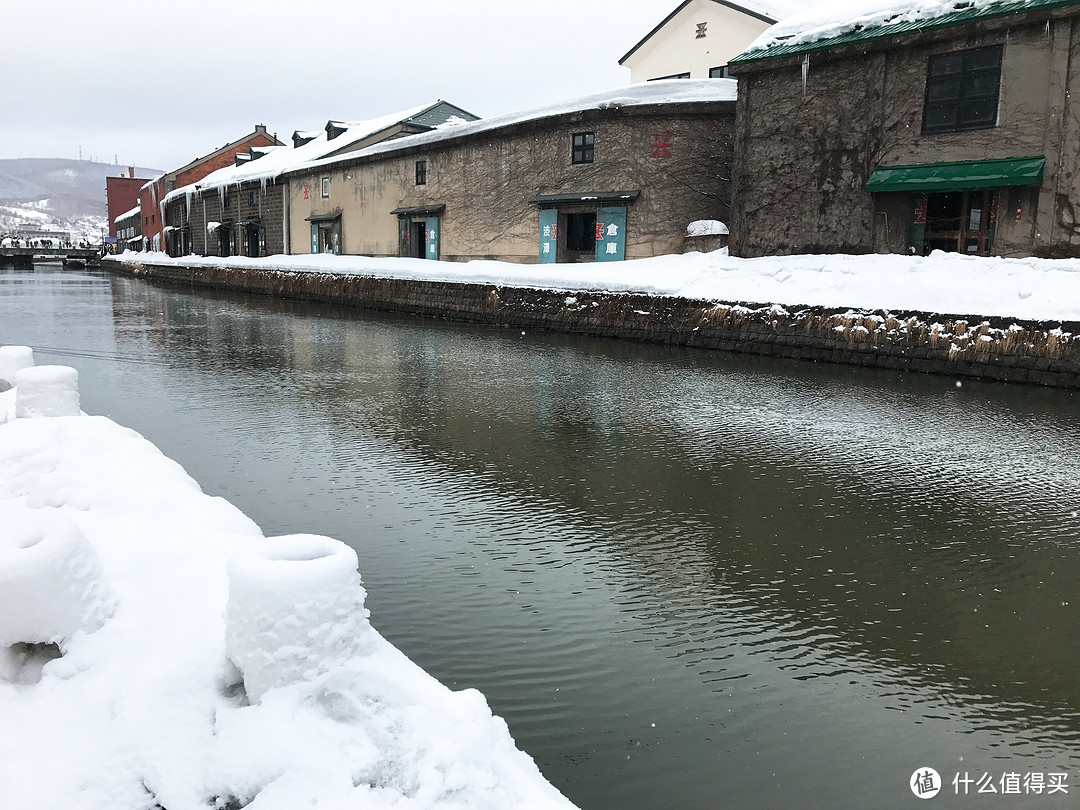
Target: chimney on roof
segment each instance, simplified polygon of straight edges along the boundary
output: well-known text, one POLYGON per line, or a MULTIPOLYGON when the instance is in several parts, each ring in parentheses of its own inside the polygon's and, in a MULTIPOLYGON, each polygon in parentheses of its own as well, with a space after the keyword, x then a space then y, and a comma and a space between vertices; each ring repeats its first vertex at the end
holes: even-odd
POLYGON ((133 165, 128 167, 128 172, 127 177, 132 178, 136 177, 135 176, 134 169, 133 165))
POLYGON ((265 124, 255 124, 255 132, 258 133, 267 134, 267 130, 265 124))

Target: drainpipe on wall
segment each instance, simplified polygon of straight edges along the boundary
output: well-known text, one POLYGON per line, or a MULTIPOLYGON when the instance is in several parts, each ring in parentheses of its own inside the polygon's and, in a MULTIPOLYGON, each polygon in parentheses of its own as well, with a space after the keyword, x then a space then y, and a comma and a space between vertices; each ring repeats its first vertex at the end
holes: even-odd
POLYGON ((285 255, 291 255, 291 239, 289 215, 291 205, 290 196, 290 184, 285 182, 282 189, 282 195, 283 209, 282 213, 283 223, 283 251, 285 255))

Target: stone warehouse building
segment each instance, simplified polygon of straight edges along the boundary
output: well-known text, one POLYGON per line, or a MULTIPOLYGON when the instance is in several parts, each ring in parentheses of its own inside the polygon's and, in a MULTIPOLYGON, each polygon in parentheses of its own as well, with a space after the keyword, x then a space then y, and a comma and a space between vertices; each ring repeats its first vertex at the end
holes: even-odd
POLYGON ((288 253, 287 237, 289 230, 286 219, 288 184, 282 177, 287 171, 315 160, 354 152, 383 141, 431 130, 450 121, 473 121, 478 117, 456 106, 442 100, 371 120, 352 122, 329 121, 322 130, 292 133, 292 146, 253 147, 233 154, 229 165, 174 190, 164 197, 166 236, 164 248, 173 256, 190 254, 223 256, 242 255, 252 257, 288 253))
POLYGON ((645 83, 520 113, 441 127, 426 133, 389 141, 287 172, 290 252, 333 252, 378 256, 406 256, 448 260, 495 259, 527 263, 622 260, 682 251, 686 226, 697 220, 725 220, 729 216, 736 82, 729 80, 682 80, 645 83))
POLYGON ((738 256, 813 252, 898 252, 920 254, 939 249, 974 255, 1080 256, 1080 75, 1075 68, 1080 46, 1080 5, 1074 0, 976 0, 962 3, 899 1, 886 12, 871 10, 864 16, 832 20, 805 14, 775 26, 730 64, 739 81, 735 176, 738 193, 733 214, 731 249, 738 256))

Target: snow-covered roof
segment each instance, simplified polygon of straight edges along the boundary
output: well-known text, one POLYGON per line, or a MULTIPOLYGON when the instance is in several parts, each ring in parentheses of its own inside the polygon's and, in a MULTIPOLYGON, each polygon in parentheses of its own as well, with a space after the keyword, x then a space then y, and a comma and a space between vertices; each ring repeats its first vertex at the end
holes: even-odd
POLYGON ((195 183, 175 189, 164 197, 163 204, 180 197, 193 195, 196 191, 238 185, 245 182, 269 182, 275 180, 286 171, 319 159, 333 152, 339 151, 395 125, 423 113, 440 102, 433 102, 364 121, 342 122, 338 125, 344 128, 343 133, 331 139, 327 130, 312 130, 301 134, 305 136, 311 136, 311 140, 297 147, 283 146, 259 149, 265 154, 255 160, 246 161, 238 165, 228 166, 211 173, 195 183))
POLYGON ((552 117, 591 110, 619 109, 628 107, 706 102, 732 102, 736 101, 737 81, 730 79, 675 79, 651 81, 599 92, 521 111, 468 122, 445 125, 430 131, 386 141, 346 154, 318 160, 296 168, 300 170, 325 167, 361 157, 387 153, 494 130, 552 117))
POLYGON ((830 0, 794 14, 770 27, 741 54, 731 60, 731 64, 790 55, 833 47, 849 42, 880 38, 928 28, 944 27, 992 17, 1064 6, 1076 5, 1076 0, 830 0))
POLYGON ((140 213, 141 211, 141 204, 119 215, 114 218, 114 223, 117 223, 123 220, 140 213))

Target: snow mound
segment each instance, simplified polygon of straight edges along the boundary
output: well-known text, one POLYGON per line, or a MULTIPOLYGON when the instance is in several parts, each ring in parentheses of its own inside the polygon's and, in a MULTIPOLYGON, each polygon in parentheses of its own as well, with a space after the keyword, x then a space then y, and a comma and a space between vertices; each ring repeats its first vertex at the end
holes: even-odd
POLYGON ((78 383, 78 372, 73 367, 54 365, 46 365, 23 368, 15 374, 16 401, 15 414, 17 418, 52 417, 80 416, 80 401, 78 383))
POLYGON ((102 566, 98 556, 76 524, 52 508, 34 509, 19 505, 7 505, 0 509, 0 649, 17 644, 56 643, 63 649, 74 634, 80 631, 95 632, 113 612, 116 603, 103 582, 102 566))
POLYGON ((729 230, 725 223, 717 220, 698 220, 691 223, 687 226, 686 233, 686 237, 693 237, 715 235, 727 235, 729 230))
POLYGON ((229 593, 226 614, 226 652, 242 674, 248 698, 256 703, 270 688, 312 680, 360 654, 370 640, 371 633, 355 550, 340 541, 316 535, 298 534, 258 541, 236 552, 228 562, 229 593))
MULTIPOLYGON (((505 810, 573 807, 514 743, 507 727, 476 690, 452 691, 424 672, 369 625, 355 551, 325 536, 297 535, 267 539, 252 521, 222 498, 207 496, 181 467, 140 436, 99 415, 72 419, 12 419, 0 424, 0 807, 96 810, 247 808, 251 810, 447 808, 505 810)), ((0 393, 0 418, 21 393, 18 388, 0 393)))
POLYGON ((9 345, 0 347, 0 381, 6 382, 9 386, 13 386, 15 382, 15 374, 22 369, 35 366, 32 348, 27 346, 19 346, 9 345))

